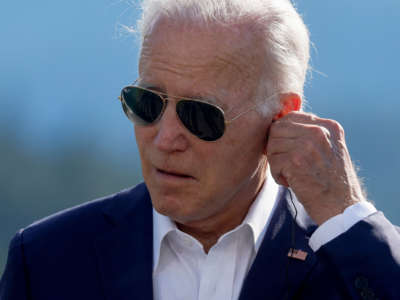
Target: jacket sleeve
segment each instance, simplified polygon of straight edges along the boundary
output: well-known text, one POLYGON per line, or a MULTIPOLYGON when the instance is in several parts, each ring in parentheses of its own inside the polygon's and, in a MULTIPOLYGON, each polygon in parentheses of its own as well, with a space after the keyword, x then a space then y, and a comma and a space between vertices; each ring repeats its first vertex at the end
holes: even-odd
POLYGON ((326 262, 331 270, 335 273, 345 286, 348 294, 353 299, 366 299, 370 300, 387 299, 400 299, 400 236, 399 229, 388 221, 381 212, 377 212, 357 223, 347 231, 323 246, 316 253, 318 258, 326 262))
POLYGON ((22 230, 15 235, 10 244, 7 263, 6 268, 2 277, 0 280, 0 300, 26 300, 30 299, 28 293, 29 289, 29 285, 26 266, 25 262, 23 244, 23 232, 22 230))

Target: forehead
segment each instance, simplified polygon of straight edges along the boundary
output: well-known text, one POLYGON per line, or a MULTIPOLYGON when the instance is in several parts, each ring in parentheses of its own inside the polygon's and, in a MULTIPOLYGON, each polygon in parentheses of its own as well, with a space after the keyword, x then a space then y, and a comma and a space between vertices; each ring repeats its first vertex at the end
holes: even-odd
POLYGON ((261 71, 255 39, 246 28, 214 26, 210 25, 206 28, 193 24, 181 24, 161 19, 156 24, 151 34, 144 38, 139 64, 139 72, 140 80, 147 84, 153 85, 169 93, 184 96, 209 96, 209 94, 218 98, 226 98, 250 93, 258 83, 261 71))

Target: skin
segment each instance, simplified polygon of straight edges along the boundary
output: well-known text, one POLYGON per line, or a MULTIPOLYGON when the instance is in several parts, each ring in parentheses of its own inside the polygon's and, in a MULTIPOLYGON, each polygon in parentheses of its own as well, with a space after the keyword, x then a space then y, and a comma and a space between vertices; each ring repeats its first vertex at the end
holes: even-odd
MULTIPOLYGON (((213 142, 205 142, 190 133, 181 123, 176 114, 174 103, 170 101, 160 121, 151 126, 144 127, 136 126, 135 133, 142 164, 142 172, 156 210, 174 220, 182 230, 197 238, 204 246, 205 252, 214 244, 220 236, 241 223, 264 181, 267 164, 265 151, 266 141, 265 137, 272 118, 264 118, 254 110, 249 112, 230 124, 221 138, 213 142), (174 174, 183 174, 191 177, 174 176, 174 174)), ((243 57, 243 48, 247 48, 250 41, 240 39, 228 32, 213 30, 182 30, 181 26, 172 24, 165 25, 161 20, 150 36, 144 42, 139 63, 140 84, 162 91, 171 95, 179 95, 187 97, 212 99, 228 112, 228 118, 248 108, 260 75, 253 52, 243 57)))
MULTIPOLYGON (((320 118, 314 115, 295 111, 276 116, 276 120, 271 127, 266 151, 268 155, 272 175, 278 183, 292 188, 297 197, 313 220, 318 224, 322 224, 330 218, 341 213, 349 206, 364 200, 363 192, 355 171, 346 145, 344 131, 341 125, 334 120, 320 118)), ((291 102, 299 101, 298 95, 290 95, 286 101, 291 102)))
MULTIPOLYGON (((350 193, 353 182, 349 180, 343 182, 344 177, 351 175, 351 162, 340 134, 333 131, 329 137, 338 139, 328 142, 328 135, 316 134, 316 127, 328 125, 327 121, 303 113, 290 113, 300 108, 301 100, 296 94, 281 95, 282 110, 273 117, 264 117, 255 111, 250 111, 229 125, 221 138, 213 142, 205 142, 190 133, 179 121, 172 98, 161 119, 150 127, 135 126, 135 133, 141 159, 143 176, 150 193, 154 209, 175 221, 180 229, 198 239, 206 252, 215 244, 220 236, 241 223, 264 182, 269 160, 274 178, 280 183, 291 186, 314 220, 322 222, 355 201, 356 192, 350 193), (316 196, 329 200, 315 202, 316 196), (306 166, 310 169, 297 170, 299 165, 306 166)), ((249 107, 261 75, 259 57, 251 34, 246 34, 246 28, 224 28, 214 27, 207 30, 195 26, 187 27, 169 20, 159 19, 150 36, 144 38, 139 65, 139 84, 172 95, 208 99, 224 108, 229 118, 249 107)), ((333 124, 328 130, 334 130, 333 124)))

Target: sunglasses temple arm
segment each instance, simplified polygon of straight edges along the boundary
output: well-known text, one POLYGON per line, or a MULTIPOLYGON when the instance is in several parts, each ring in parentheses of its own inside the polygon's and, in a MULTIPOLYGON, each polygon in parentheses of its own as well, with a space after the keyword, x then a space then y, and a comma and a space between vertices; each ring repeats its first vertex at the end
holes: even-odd
POLYGON ((251 111, 252 110, 253 110, 260 104, 257 104, 244 111, 240 113, 233 118, 229 120, 228 120, 224 123, 228 124, 234 121, 243 115, 251 111))
POLYGON ((269 100, 277 95, 277 93, 275 93, 265 99, 262 103, 258 103, 253 106, 252 106, 248 109, 238 114, 238 115, 224 123, 228 124, 232 122, 240 117, 245 114, 256 108, 260 105, 264 104, 269 101, 269 100))

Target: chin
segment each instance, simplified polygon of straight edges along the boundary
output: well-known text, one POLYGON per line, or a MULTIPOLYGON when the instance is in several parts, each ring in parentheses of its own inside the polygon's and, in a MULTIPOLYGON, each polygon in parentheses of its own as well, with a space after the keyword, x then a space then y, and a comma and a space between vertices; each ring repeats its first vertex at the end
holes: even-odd
POLYGON ((182 214, 183 206, 182 200, 178 198, 174 197, 169 197, 164 195, 162 196, 151 196, 153 206, 156 211, 161 214, 169 217, 175 220, 175 216, 180 215, 182 214))
POLYGON ((168 197, 152 197, 152 203, 154 208, 157 212, 170 218, 175 222, 183 224, 198 220, 199 218, 199 214, 198 210, 190 207, 189 203, 183 199, 168 197))

